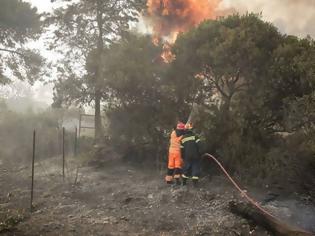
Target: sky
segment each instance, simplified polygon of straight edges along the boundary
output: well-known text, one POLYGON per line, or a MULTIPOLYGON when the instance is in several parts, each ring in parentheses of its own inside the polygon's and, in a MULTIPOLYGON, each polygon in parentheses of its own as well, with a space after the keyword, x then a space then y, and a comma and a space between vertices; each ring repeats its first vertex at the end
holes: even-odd
POLYGON ((223 4, 234 8, 240 12, 246 12, 246 11, 258 13, 262 13, 264 19, 276 25, 283 33, 296 35, 302 37, 309 35, 315 38, 315 29, 314 25, 315 19, 315 0, 248 0, 223 0, 223 4))
POLYGON ((26 2, 30 2, 33 6, 37 7, 38 11, 41 12, 48 12, 52 10, 52 7, 53 5, 50 0, 25 0, 26 2))
MULTIPOLYGON (((314 25, 315 19, 315 0, 274 0, 270 1, 266 0, 222 0, 221 8, 232 8, 241 13, 249 12, 262 13, 263 19, 273 23, 279 28, 282 33, 297 35, 297 36, 302 37, 309 35, 315 38, 315 29, 314 25)), ((35 86, 31 87, 25 83, 21 82, 17 82, 19 87, 22 86, 28 88, 32 91, 32 95, 35 100, 39 100, 48 104, 52 103, 52 85, 44 85, 40 83, 36 83, 35 86)), ((39 12, 51 12, 53 5, 50 0, 24 0, 30 3, 37 8, 39 12)), ((56 59, 57 55, 46 50, 43 41, 40 41, 30 46, 39 49, 44 57, 56 59)))
MULTIPOLYGON (((249 11, 250 12, 262 13, 264 19, 273 23, 284 33, 297 35, 303 37, 308 35, 308 34, 315 38, 315 29, 314 25, 315 19, 315 0, 247 0, 222 0, 222 7, 233 7, 236 11, 243 12, 249 11)), ((52 10, 52 3, 48 0, 24 0, 31 3, 32 5, 37 7, 40 12, 52 10)))
MULTIPOLYGON (((29 85, 26 81, 15 81, 9 85, 4 87, 0 87, 0 97, 15 99, 19 97, 24 97, 30 100, 38 103, 42 105, 45 104, 48 106, 52 103, 53 99, 53 84, 44 84, 40 82, 36 82, 33 86, 29 85)), ((44 40, 40 40, 35 42, 30 43, 28 46, 32 48, 39 49, 43 57, 48 58, 53 61, 58 59, 58 54, 51 52, 46 49, 44 44, 44 40)), ((48 12, 52 11, 52 3, 48 0, 25 0, 24 1, 29 2, 35 7, 37 7, 39 13, 48 12)))

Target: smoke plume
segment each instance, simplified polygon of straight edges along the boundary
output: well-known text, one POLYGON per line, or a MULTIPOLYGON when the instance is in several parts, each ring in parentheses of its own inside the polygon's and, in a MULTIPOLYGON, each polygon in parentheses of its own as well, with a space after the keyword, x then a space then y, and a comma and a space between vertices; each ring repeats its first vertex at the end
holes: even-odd
POLYGON ((275 0, 271 1, 259 0, 222 0, 220 7, 223 8, 232 7, 238 12, 243 13, 247 12, 262 13, 263 19, 272 23, 279 28, 282 33, 295 35, 300 37, 304 37, 309 35, 315 38, 315 27, 313 26, 315 21, 315 0, 275 0))
POLYGON ((264 20, 269 21, 279 28, 282 33, 295 35, 302 37, 309 35, 315 38, 315 27, 312 26, 315 21, 315 0, 276 0, 272 1, 258 0, 172 0, 147 0, 147 13, 144 17, 144 21, 152 27, 153 42, 157 45, 162 38, 168 42, 164 45, 162 56, 163 60, 168 63, 175 59, 171 52, 171 46, 176 40, 178 33, 185 32, 201 23, 203 21, 209 19, 214 19, 220 16, 225 16, 237 12, 242 14, 248 12, 261 13, 264 20))
POLYGON ((312 23, 315 22, 315 0, 274 0, 272 1, 258 0, 178 0, 147 0, 147 14, 144 20, 151 25, 154 37, 158 39, 162 37, 170 42, 174 42, 179 32, 184 32, 197 25, 207 19, 214 19, 219 16, 222 16, 237 12, 242 13, 250 12, 261 13, 264 20, 272 23, 279 28, 282 33, 295 35, 301 37, 309 35, 315 38, 315 28, 312 23))

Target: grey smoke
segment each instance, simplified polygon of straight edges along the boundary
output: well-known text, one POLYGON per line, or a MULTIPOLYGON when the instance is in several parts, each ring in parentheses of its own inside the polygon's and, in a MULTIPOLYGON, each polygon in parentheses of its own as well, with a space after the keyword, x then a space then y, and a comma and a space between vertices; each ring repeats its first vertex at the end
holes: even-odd
POLYGON ((290 224, 294 226, 298 226, 305 230, 307 230, 311 232, 315 232, 315 207, 311 204, 302 203, 301 201, 291 199, 287 199, 289 200, 275 201, 267 205, 268 209, 272 210, 274 214, 278 216, 280 219, 285 220, 285 222, 290 224))
POLYGON ((263 19, 273 23, 279 28, 282 33, 296 35, 300 37, 305 37, 309 35, 315 39, 315 29, 314 25, 315 19, 315 0, 274 0, 270 1, 266 0, 223 0, 221 6, 223 9, 229 7, 233 8, 238 12, 243 13, 247 12, 262 13, 263 19))

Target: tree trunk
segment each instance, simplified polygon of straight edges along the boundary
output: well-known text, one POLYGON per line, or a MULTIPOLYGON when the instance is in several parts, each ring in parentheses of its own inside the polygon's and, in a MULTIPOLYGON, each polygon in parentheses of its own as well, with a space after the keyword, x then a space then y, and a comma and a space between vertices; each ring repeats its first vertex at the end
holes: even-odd
POLYGON ((231 212, 241 216, 247 219, 253 220, 257 224, 263 227, 272 232, 277 236, 315 236, 313 233, 302 230, 286 224, 264 213, 253 207, 249 204, 243 203, 230 202, 230 208, 231 212))
POLYGON ((224 97, 223 99, 223 103, 221 107, 221 109, 224 113, 228 113, 230 112, 231 102, 232 97, 224 97))
POLYGON ((99 84, 102 79, 102 73, 101 62, 104 44, 103 39, 103 25, 102 2, 103 1, 99 0, 97 2, 97 19, 98 33, 97 54, 97 66, 95 76, 95 143, 98 144, 102 141, 103 129, 102 125, 101 110, 101 92, 99 84))
POLYGON ((101 110, 101 91, 97 88, 95 88, 95 141, 97 145, 101 140, 102 138, 103 129, 102 127, 101 110))

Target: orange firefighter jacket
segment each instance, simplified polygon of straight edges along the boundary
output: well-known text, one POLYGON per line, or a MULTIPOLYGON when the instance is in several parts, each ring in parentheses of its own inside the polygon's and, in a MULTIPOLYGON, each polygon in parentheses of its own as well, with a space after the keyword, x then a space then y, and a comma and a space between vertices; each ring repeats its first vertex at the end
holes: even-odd
POLYGON ((181 141, 183 136, 180 136, 178 137, 175 130, 171 133, 170 145, 169 149, 169 153, 175 154, 179 154, 180 156, 181 152, 181 141))

